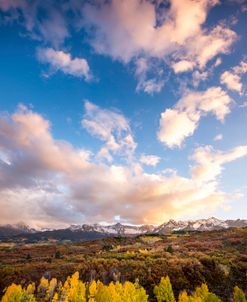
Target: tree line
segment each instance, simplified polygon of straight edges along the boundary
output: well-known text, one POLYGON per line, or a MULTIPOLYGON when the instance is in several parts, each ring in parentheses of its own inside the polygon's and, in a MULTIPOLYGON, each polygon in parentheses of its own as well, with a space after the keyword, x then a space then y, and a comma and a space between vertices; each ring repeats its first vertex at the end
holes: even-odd
MULTIPOLYGON (((42 277, 37 288, 34 282, 25 287, 19 284, 14 283, 5 289, 1 302, 36 302, 40 301, 49 302, 148 302, 149 298, 144 288, 137 281, 134 283, 129 281, 122 283, 118 282, 112 282, 106 286, 100 281, 94 281, 85 283, 79 279, 79 273, 77 272, 68 277, 64 283, 58 282, 56 278, 49 280, 43 277, 42 277)), ((154 286, 153 292, 157 302, 221 302, 221 299, 216 295, 209 291, 208 287, 204 282, 201 286, 197 287, 193 293, 181 292, 176 300, 173 292, 172 285, 168 276, 162 277, 158 285, 154 286)), ((239 287, 235 286, 232 298, 233 302, 246 302, 246 297, 244 292, 239 287)))

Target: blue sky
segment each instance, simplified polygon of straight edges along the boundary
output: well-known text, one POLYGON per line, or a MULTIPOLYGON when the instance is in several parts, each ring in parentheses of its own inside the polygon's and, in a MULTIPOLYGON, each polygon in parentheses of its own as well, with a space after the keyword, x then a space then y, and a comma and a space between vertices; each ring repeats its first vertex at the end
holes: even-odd
POLYGON ((98 1, 35 1, 31 4, 26 0, 15 1, 5 0, 0 2, 1 47, 0 52, 0 201, 3 210, 0 217, 3 224, 23 220, 34 226, 63 226, 73 223, 96 222, 113 222, 117 219, 127 223, 150 223, 157 224, 170 219, 191 219, 208 217, 213 215, 220 218, 246 218, 247 208, 247 187, 246 178, 247 156, 247 92, 246 88, 247 58, 246 47, 247 7, 244 1, 189 0, 153 1, 126 0, 98 1))

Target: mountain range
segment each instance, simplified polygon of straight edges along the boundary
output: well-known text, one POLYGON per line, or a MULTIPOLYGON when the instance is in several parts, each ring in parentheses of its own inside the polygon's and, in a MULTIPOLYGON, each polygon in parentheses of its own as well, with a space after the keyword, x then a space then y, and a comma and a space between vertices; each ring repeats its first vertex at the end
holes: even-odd
POLYGON ((206 219, 202 219, 191 221, 180 221, 170 220, 158 226, 148 225, 143 225, 137 226, 118 223, 111 225, 92 224, 72 225, 70 227, 63 229, 44 229, 38 230, 30 227, 24 223, 1 225, 0 228, 0 239, 1 241, 25 238, 29 241, 48 240, 48 239, 77 241, 84 240, 90 240, 113 236, 130 236, 146 234, 167 234, 177 232, 191 232, 200 231, 198 232, 217 230, 239 227, 247 227, 247 220, 240 219, 234 220, 221 220, 213 217, 206 219))

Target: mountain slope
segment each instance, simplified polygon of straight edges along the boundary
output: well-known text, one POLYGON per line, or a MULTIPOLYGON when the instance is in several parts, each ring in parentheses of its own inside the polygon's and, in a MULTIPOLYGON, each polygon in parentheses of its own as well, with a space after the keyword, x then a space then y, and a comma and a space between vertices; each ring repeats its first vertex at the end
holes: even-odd
POLYGON ((198 231, 200 232, 218 230, 237 227, 247 227, 247 220, 243 220, 239 219, 235 220, 222 220, 212 217, 211 218, 192 221, 179 221, 171 220, 156 227, 149 225, 133 226, 135 225, 125 225, 120 223, 109 225, 92 224, 72 225, 68 228, 64 229, 39 231, 29 228, 26 224, 21 223, 14 225, 6 225, 0 226, 0 240, 5 241, 5 240, 22 241, 28 241, 30 242, 42 240, 69 240, 74 241, 91 240, 115 236, 132 236, 146 234, 167 234, 175 232, 189 232, 198 231))

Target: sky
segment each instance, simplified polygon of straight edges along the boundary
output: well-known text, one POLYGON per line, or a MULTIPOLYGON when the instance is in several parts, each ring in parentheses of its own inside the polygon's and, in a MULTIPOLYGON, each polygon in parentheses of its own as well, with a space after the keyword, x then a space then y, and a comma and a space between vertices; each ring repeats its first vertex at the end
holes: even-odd
POLYGON ((72 0, 54 1, 0 0, 0 223, 4 224, 22 221, 34 227, 63 227, 71 224, 96 223, 160 224, 171 219, 182 220, 206 218, 212 216, 222 219, 247 218, 247 38, 247 2, 243 0, 91 0, 86 1, 72 0))

